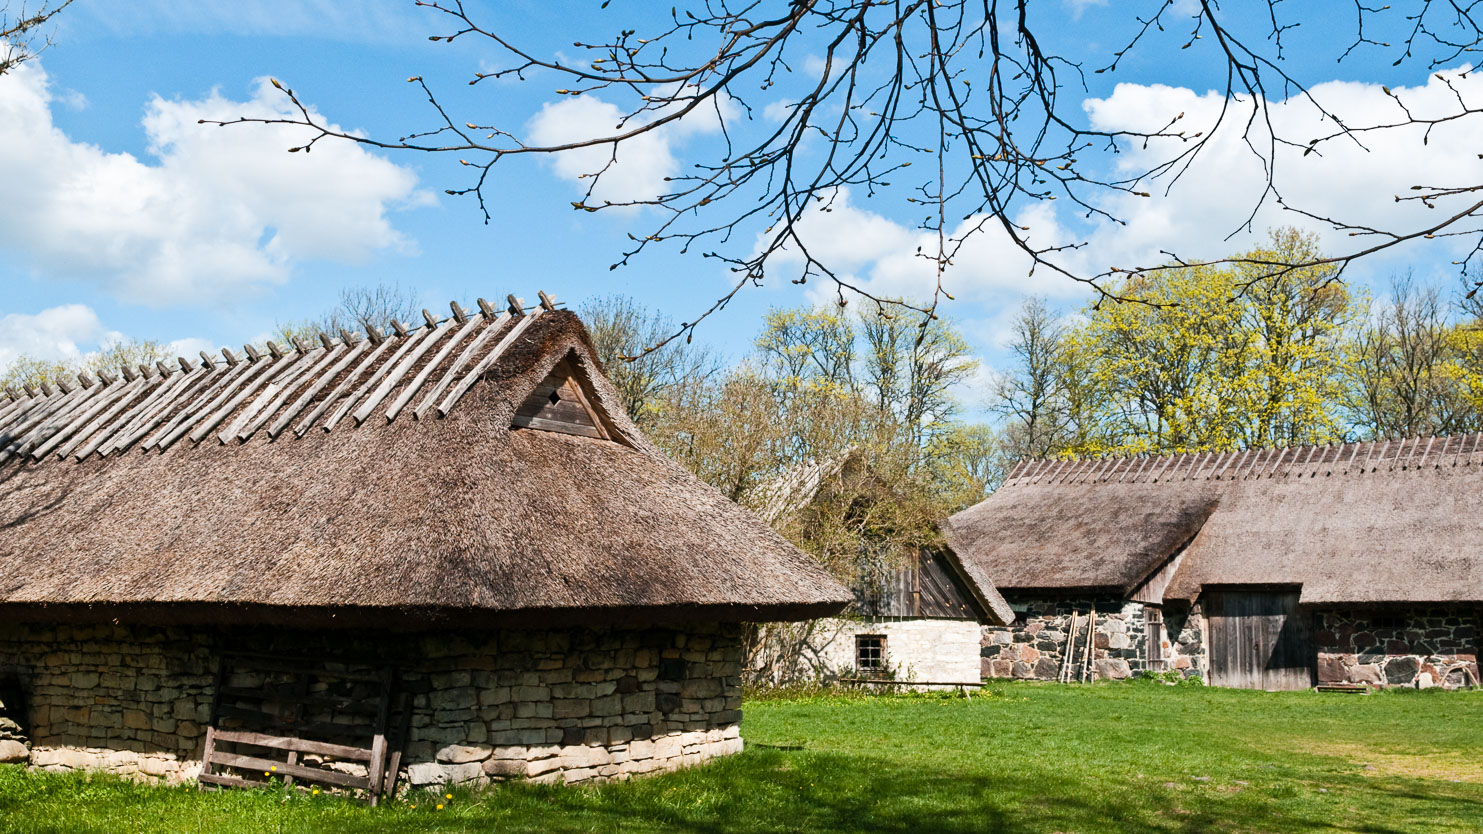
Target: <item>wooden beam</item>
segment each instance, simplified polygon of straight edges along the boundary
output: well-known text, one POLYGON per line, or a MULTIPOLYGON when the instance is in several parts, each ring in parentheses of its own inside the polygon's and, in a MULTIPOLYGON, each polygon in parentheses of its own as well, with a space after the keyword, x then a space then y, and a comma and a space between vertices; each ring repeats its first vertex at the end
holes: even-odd
POLYGON ((488 324, 478 335, 453 361, 436 384, 428 390, 422 400, 413 411, 414 419, 421 420, 435 404, 437 400, 454 380, 462 369, 504 325, 510 318, 508 313, 489 320, 488 324))
POLYGON ((326 350, 317 362, 307 356, 297 363, 304 367, 291 374, 285 374, 282 382, 278 384, 278 393, 256 411, 256 415, 244 423, 234 435, 238 441, 245 442, 281 408, 300 384, 306 380, 315 381, 323 370, 337 360, 345 348, 337 344, 333 349, 326 350))
POLYGON ((331 770, 289 764, 282 761, 252 756, 214 751, 212 758, 213 764, 244 769, 257 773, 270 772, 280 776, 291 776, 309 781, 356 789, 369 790, 372 786, 365 777, 359 777, 331 770))
POLYGON ((58 458, 64 458, 72 454, 74 450, 92 438, 109 423, 118 414, 128 408, 147 387, 149 383, 136 377, 133 381, 124 381, 120 387, 121 394, 109 407, 75 432, 71 440, 67 441, 56 450, 58 458))
POLYGON ((168 385, 161 385, 148 403, 139 407, 129 418, 118 422, 125 427, 97 450, 103 456, 128 448, 164 420, 169 411, 181 396, 189 396, 200 384, 211 376, 210 371, 204 369, 184 375, 168 385))
MULTIPOLYGON (((311 411, 294 430, 296 435, 302 437, 322 415, 344 396, 367 369, 375 365, 376 361, 392 344, 392 340, 383 338, 379 340, 371 340, 368 344, 374 344, 375 348, 327 395, 311 411)), ((354 397, 346 403, 353 403, 354 397)))
POLYGON ((235 437, 245 440, 241 435, 250 426, 254 428, 271 416, 273 405, 286 398, 294 382, 315 364, 314 359, 305 354, 290 358, 283 368, 275 373, 272 379, 257 396, 248 402, 226 428, 217 435, 219 443, 225 444, 235 437))
POLYGON ((482 318, 469 319, 465 317, 461 326, 449 326, 454 331, 452 336, 391 403, 385 414, 387 422, 393 421, 436 369, 450 354, 459 343, 484 323, 482 318))
MULTIPOLYGON (((362 386, 354 391, 339 408, 335 410, 323 425, 325 431, 331 430, 346 416, 350 414, 356 403, 374 389, 378 384, 400 361, 411 349, 433 331, 421 328, 414 334, 405 337, 393 355, 375 370, 362 386)), ((369 359, 362 367, 362 371, 371 364, 369 359)), ((402 333, 411 333, 403 328, 402 333)))
POLYGON ((91 399, 87 390, 78 388, 48 402, 45 408, 24 419, 11 429, 0 433, 0 462, 4 462, 8 457, 25 455, 63 426, 76 412, 76 406, 91 399))
POLYGON ((209 414, 204 415, 198 426, 188 436, 193 443, 199 443, 206 437, 224 420, 239 407, 245 399, 252 395, 267 381, 280 373, 284 367, 294 365, 294 360, 283 362, 272 360, 261 364, 262 372, 252 376, 246 375, 239 381, 243 384, 219 407, 209 414))
POLYGON ((438 408, 440 416, 446 417, 456 403, 471 386, 479 379, 543 312, 538 308, 520 319, 495 346, 470 372, 454 385, 438 408))
POLYGON ((577 397, 579 403, 592 421, 602 439, 609 440, 613 439, 599 412, 591 403, 582 388, 577 369, 568 361, 564 360, 568 367, 568 384, 577 397))
POLYGON ((32 460, 39 460, 59 446, 70 437, 88 425, 101 412, 127 393, 130 384, 126 383, 124 385, 114 386, 111 390, 106 386, 100 389, 98 393, 90 399, 88 407, 74 417, 69 424, 55 433, 43 444, 31 452, 32 460))
POLYGON ((353 361, 367 350, 372 343, 368 341, 359 341, 349 350, 330 368, 322 373, 311 372, 314 378, 310 385, 298 399, 286 409, 268 430, 270 438, 276 438, 311 400, 353 361))
POLYGON ((152 438, 146 445, 164 450, 186 434, 189 430, 224 404, 239 387, 254 377, 266 372, 272 365, 271 361, 256 363, 231 365, 219 382, 214 395, 209 393, 179 415, 173 427, 169 426, 156 438, 152 438))
POLYGON ((332 756, 340 759, 370 762, 373 752, 368 748, 357 747, 323 742, 289 736, 267 734, 236 730, 219 730, 215 734, 215 741, 225 742, 328 756, 332 756))
MULTIPOLYGON (((444 336, 456 329, 453 325, 441 328, 433 325, 422 332, 423 338, 387 375, 362 405, 352 415, 356 425, 362 424, 426 352, 444 336)), ((424 310, 430 321, 437 320, 424 310)))

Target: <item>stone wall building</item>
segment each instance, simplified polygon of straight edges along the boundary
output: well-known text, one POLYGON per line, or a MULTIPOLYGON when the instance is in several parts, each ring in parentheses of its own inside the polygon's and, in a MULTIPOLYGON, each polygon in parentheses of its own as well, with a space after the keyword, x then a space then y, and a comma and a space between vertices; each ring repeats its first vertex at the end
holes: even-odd
POLYGON ((282 350, 138 369, 58 390, 30 391, 0 404, 0 754, 48 769, 95 769, 228 786, 262 781, 262 773, 374 795, 399 786, 525 778, 577 783, 670 769, 739 751, 743 624, 830 616, 850 601, 848 592, 758 519, 662 456, 624 415, 580 322, 544 298, 540 308, 464 311, 426 325, 282 350))
POLYGON ((1000 591, 1016 614, 1008 627, 986 627, 981 648, 985 676, 1050 679, 1121 678, 1149 670, 1199 676, 1217 685, 1270 689, 1304 688, 1317 684, 1363 684, 1377 686, 1477 686, 1477 621, 1483 598, 1483 459, 1483 436, 1471 435, 1287 449, 1094 460, 1022 462, 994 496, 944 522, 945 534, 971 582, 1000 591))

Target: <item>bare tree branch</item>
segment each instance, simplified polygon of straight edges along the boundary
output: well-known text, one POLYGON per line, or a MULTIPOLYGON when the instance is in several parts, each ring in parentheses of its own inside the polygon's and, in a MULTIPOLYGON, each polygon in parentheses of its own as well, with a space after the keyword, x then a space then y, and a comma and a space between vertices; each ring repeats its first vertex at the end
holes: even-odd
POLYGON ((43 2, 39 7, 29 11, 23 2, 12 15, 9 4, 0 4, 0 75, 4 75, 17 66, 34 58, 52 44, 49 33, 44 31, 50 19, 71 4, 73 0, 61 0, 60 3, 43 2))
MULTIPOLYGON (((1343 142, 1362 148, 1372 135, 1422 127, 1424 143, 1435 126, 1472 119, 1481 110, 1457 91, 1451 112, 1420 117, 1394 92, 1397 116, 1374 124, 1349 125, 1290 71, 1283 38, 1303 21, 1298 11, 1280 0, 1265 0, 1260 18, 1240 17, 1212 0, 1201 0, 1191 13, 1175 0, 1144 0, 1131 12, 1128 38, 1094 74, 1113 73, 1134 52, 1169 48, 1171 26, 1186 33, 1174 41, 1190 60, 1210 60, 1224 75, 1224 102, 1212 124, 1190 127, 1180 112, 1141 129, 1097 129, 1083 112, 1086 58, 1054 52, 1059 14, 1039 13, 1022 0, 691 0, 650 22, 577 47, 591 59, 581 64, 534 50, 498 27, 486 25, 460 0, 417 0, 451 27, 433 41, 481 40, 493 52, 492 69, 473 74, 470 86, 494 79, 557 83, 557 96, 602 95, 622 113, 612 129, 560 142, 537 142, 524 129, 495 118, 456 118, 422 76, 412 76, 435 117, 430 125, 395 140, 353 135, 311 112, 293 90, 280 86, 292 105, 289 116, 216 120, 208 124, 288 124, 307 128, 308 141, 289 150, 309 152, 323 139, 455 157, 473 171, 469 182, 446 193, 474 197, 488 222, 487 188, 496 165, 512 158, 599 150, 576 210, 591 212, 638 208, 644 231, 613 261, 614 270, 659 244, 718 260, 736 274, 729 291, 649 350, 694 333, 695 326, 780 270, 795 283, 826 281, 841 304, 860 297, 880 311, 903 306, 930 320, 946 294, 943 277, 975 236, 1000 235, 1036 269, 1084 283, 1107 300, 1125 300, 1112 291, 1127 275, 1202 264, 1237 263, 1256 268, 1253 283, 1312 266, 1334 265, 1336 278, 1350 263, 1413 240, 1465 236, 1483 248, 1483 183, 1417 184, 1415 193, 1395 198, 1442 209, 1443 220, 1406 228, 1377 228, 1294 205, 1282 195, 1283 166, 1343 142), (1089 220, 1126 224, 1116 200, 1170 190, 1221 134, 1238 136, 1263 170, 1262 188, 1233 234, 1252 230, 1261 209, 1273 205, 1362 240, 1350 248, 1305 262, 1192 261, 1170 250, 1159 263, 1117 265, 1099 272, 1080 269, 1072 256, 1088 239, 1043 240, 1014 221, 1028 205, 1060 198, 1089 220), (835 210, 848 189, 923 210, 918 226, 932 243, 915 253, 929 264, 934 286, 916 288, 917 305, 879 296, 820 253, 809 231, 809 218, 835 210), (722 138, 656 194, 610 195, 604 187, 639 138, 702 120, 715 120, 722 138), (1286 135, 1273 119, 1272 105, 1292 99, 1314 109, 1323 127, 1319 137, 1286 135), (1131 172, 1110 162, 1125 150, 1152 151, 1151 159, 1131 172)), ((1411 0, 1378 7, 1354 0, 1355 36, 1339 60, 1380 51, 1436 68, 1475 50, 1483 40, 1473 1, 1411 0), (1375 38, 1385 27, 1406 37, 1396 47, 1375 38)))

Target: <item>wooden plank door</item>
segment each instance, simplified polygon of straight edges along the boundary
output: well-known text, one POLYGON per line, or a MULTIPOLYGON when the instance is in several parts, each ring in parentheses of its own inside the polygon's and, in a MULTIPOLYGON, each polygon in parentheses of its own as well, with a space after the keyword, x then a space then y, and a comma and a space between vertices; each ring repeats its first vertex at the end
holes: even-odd
POLYGON ((1225 687, 1271 690, 1296 690, 1310 688, 1314 683, 1316 655, 1308 614, 1298 608, 1299 591, 1226 591, 1208 591, 1203 598, 1208 627, 1211 684, 1225 687))

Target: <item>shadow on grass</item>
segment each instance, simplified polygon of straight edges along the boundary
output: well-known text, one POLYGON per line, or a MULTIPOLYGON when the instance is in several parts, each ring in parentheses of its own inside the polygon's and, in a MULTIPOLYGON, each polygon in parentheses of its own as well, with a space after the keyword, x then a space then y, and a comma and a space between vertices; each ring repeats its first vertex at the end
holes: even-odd
MULTIPOLYGON (((701 834, 745 834, 788 831, 905 833, 910 832, 1033 834, 1058 832, 1161 832, 1165 834, 1203 834, 1207 832, 1364 832, 1368 834, 1408 834, 1420 830, 1476 830, 1478 803, 1468 788, 1428 790, 1411 781, 1357 777, 1333 781, 1325 794, 1313 785, 1280 781, 1264 785, 1205 784, 1106 785, 1107 794, 1084 775, 1049 784, 1037 779, 912 771, 876 757, 757 751, 698 770, 588 790, 515 785, 456 797, 457 814, 422 820, 428 830, 575 831, 668 831, 701 834)), ((379 820, 375 812, 354 816, 341 830, 370 834, 403 828, 406 803, 379 820)))
POLYGON ((888 757, 756 750, 699 769, 588 790, 516 784, 479 791, 456 791, 452 800, 420 793, 375 809, 324 797, 309 802, 270 792, 200 794, 188 788, 160 789, 111 779, 33 774, 0 774, 0 831, 33 833, 142 831, 239 832, 346 832, 485 831, 600 832, 651 831, 733 834, 794 831, 824 832, 1048 834, 1052 832, 1155 832, 1185 834, 1212 832, 1364 832, 1370 834, 1478 830, 1479 806, 1476 786, 1399 779, 1326 774, 1326 794, 1312 783, 1274 776, 1270 783, 1154 782, 1099 781, 1094 773, 1064 773, 1064 779, 921 772, 894 764, 888 757))

